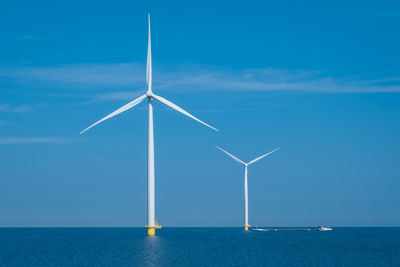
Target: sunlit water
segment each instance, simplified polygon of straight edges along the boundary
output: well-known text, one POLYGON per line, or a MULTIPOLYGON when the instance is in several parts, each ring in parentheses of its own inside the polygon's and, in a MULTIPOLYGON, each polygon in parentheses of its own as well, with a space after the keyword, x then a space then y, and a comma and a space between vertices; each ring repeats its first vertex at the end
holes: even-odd
POLYGON ((145 229, 141 228, 0 228, 0 266, 217 266, 374 266, 400 266, 400 228, 336 228, 330 232, 245 232, 240 228, 165 228, 157 231, 158 236, 152 237, 145 236, 145 229))

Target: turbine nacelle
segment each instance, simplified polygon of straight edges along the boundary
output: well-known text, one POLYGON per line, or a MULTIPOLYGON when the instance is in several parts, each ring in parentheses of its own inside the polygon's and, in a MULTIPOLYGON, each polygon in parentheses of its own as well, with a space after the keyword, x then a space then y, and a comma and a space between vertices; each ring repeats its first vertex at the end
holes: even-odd
POLYGON ((261 159, 278 150, 279 148, 280 147, 276 148, 270 152, 269 152, 266 154, 262 155, 257 158, 253 159, 252 161, 246 162, 243 161, 237 157, 233 155, 227 151, 224 150, 218 146, 214 146, 226 154, 233 159, 241 164, 243 164, 244 167, 246 167, 261 159))
POLYGON ((261 159, 278 150, 279 148, 279 147, 261 156, 254 159, 249 162, 244 162, 237 157, 232 154, 231 154, 223 149, 217 146, 214 146, 226 154, 239 163, 240 163, 245 167, 247 167, 252 164, 261 159))
POLYGON ((153 98, 154 96, 153 92, 150 90, 149 89, 146 93, 146 96, 149 98, 153 98))

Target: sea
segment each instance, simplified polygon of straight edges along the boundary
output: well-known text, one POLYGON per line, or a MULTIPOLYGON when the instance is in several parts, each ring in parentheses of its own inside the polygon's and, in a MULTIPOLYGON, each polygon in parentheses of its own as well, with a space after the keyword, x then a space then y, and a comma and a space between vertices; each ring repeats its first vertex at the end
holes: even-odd
POLYGON ((316 231, 246 232, 241 228, 170 228, 157 229, 157 236, 146 236, 146 228, 0 228, 0 266, 187 266, 400 266, 400 228, 381 227, 371 228, 344 228, 338 227, 331 231, 322 232, 316 231))

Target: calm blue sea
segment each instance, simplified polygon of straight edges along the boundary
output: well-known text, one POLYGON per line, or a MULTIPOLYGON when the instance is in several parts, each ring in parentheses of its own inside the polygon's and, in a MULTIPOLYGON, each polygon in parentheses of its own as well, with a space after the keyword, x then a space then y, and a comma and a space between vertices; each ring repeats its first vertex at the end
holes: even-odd
POLYGON ((245 232, 240 228, 165 228, 158 231, 156 237, 146 237, 144 228, 0 228, 0 266, 400 266, 400 228, 336 228, 331 232, 245 232))

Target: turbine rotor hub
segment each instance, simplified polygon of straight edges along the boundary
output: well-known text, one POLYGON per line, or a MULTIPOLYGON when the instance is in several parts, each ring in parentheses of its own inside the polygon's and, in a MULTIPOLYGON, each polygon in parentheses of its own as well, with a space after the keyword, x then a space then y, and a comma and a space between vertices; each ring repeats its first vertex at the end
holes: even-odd
POLYGON ((148 90, 146 93, 147 97, 152 98, 153 96, 153 95, 152 91, 148 90))

